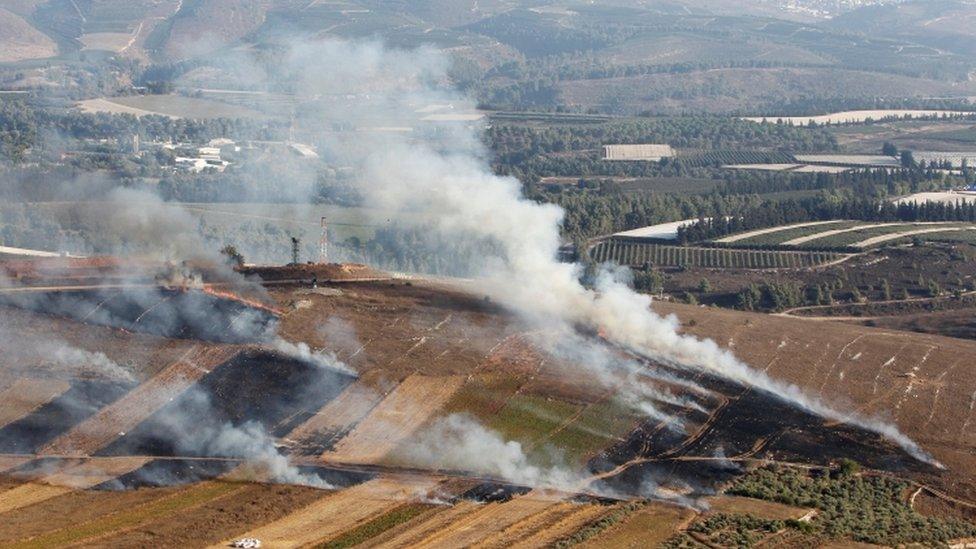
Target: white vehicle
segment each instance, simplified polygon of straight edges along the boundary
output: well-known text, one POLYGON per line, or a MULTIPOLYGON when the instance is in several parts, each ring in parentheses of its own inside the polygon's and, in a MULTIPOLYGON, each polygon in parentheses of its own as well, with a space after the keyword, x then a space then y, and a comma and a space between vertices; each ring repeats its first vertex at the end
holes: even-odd
POLYGON ((262 545, 261 540, 254 538, 243 538, 235 541, 230 545, 235 548, 244 549, 259 549, 262 545))

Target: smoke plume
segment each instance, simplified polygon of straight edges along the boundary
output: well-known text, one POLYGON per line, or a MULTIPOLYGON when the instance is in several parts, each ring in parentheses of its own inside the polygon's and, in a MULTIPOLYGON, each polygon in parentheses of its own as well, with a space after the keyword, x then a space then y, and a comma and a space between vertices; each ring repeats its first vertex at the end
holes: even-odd
MULTIPOLYGON (((516 178, 495 176, 487 167, 487 154, 475 128, 457 123, 418 136, 404 137, 395 133, 365 134, 354 143, 331 143, 334 155, 352 160, 361 172, 361 191, 371 207, 400 214, 399 221, 407 225, 421 219, 444 239, 456 235, 488 242, 497 253, 485 258, 480 268, 481 283, 493 298, 540 328, 566 332, 581 326, 602 333, 608 341, 650 360, 686 368, 702 370, 740 384, 769 392, 823 417, 842 420, 883 435, 919 459, 932 462, 932 458, 891 424, 839 412, 791 385, 779 382, 745 364, 713 342, 680 333, 677 319, 653 313, 649 296, 638 294, 609 273, 602 273, 593 289, 580 284, 581 266, 556 261, 563 213, 557 206, 527 200, 516 178)), ((417 125, 417 107, 447 102, 463 112, 474 106, 445 86, 447 61, 442 54, 424 49, 408 52, 384 49, 381 45, 323 41, 294 45, 288 64, 299 78, 299 89, 327 94, 369 92, 370 101, 359 108, 321 109, 322 123, 341 121, 353 127, 364 127, 377 114, 384 115, 384 125, 417 125)), ((648 395, 641 406, 652 415, 660 413, 654 401, 665 395, 648 395)))

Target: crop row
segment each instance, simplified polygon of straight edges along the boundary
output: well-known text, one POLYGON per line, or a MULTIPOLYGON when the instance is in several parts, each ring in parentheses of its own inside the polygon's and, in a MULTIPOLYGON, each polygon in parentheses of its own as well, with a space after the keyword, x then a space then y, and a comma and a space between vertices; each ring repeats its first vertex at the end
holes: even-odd
POLYGON ((805 268, 817 266, 839 259, 842 254, 826 251, 788 251, 687 247, 611 239, 599 243, 590 252, 591 258, 600 263, 610 261, 635 267, 651 266, 670 267, 726 268, 759 269, 786 268, 805 268))
POLYGON ((686 166, 738 165, 743 164, 788 164, 795 163, 796 159, 789 153, 774 151, 747 151, 725 150, 716 150, 700 153, 690 154, 680 157, 682 164, 686 166))

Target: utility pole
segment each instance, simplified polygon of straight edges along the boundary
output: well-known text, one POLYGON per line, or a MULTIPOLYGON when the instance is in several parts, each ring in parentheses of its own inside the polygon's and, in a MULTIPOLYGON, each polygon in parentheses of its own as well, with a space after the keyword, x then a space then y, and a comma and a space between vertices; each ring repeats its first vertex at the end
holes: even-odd
POLYGON ((296 237, 291 237, 292 251, 292 264, 295 265, 299 264, 300 244, 300 240, 296 237))

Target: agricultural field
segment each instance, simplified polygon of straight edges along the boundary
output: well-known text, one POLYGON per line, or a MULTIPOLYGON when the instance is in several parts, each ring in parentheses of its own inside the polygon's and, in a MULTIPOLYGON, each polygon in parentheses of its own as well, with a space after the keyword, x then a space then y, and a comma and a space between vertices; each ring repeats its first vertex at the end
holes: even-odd
POLYGON ((901 165, 899 158, 879 155, 796 155, 796 159, 801 162, 830 165, 860 167, 900 167, 901 165))
MULTIPOLYGON (((628 402, 609 398, 612 391, 594 388, 591 377, 565 366, 570 357, 552 356, 516 324, 496 322, 504 313, 480 297, 437 281, 331 283, 310 292, 307 286, 272 285, 266 288, 277 307, 290 312, 281 319, 281 334, 319 349, 330 347, 359 374, 357 381, 315 389, 308 398, 290 398, 298 389, 277 381, 305 374, 273 375, 280 361, 228 361, 214 369, 186 355, 194 348, 186 342, 151 360, 152 369, 137 376, 144 381, 84 417, 68 418, 37 442, 41 452, 77 452, 77 458, 49 457, 9 463, 20 471, 11 488, 0 492, 0 541, 13 546, 102 543, 124 547, 153 543, 221 544, 249 535, 271 544, 321 544, 342 548, 365 542, 392 547, 428 542, 451 544, 614 544, 643 539, 663 541, 709 517, 686 508, 636 501, 594 501, 496 481, 492 469, 470 478, 449 459, 429 471, 410 454, 411 441, 440 420, 463 412, 479 419, 486 430, 518 445, 531 467, 559 466, 584 471, 579 483, 596 473, 618 493, 640 478, 649 458, 664 460, 677 470, 711 479, 711 467, 695 469, 696 458, 711 460, 720 446, 731 456, 782 456, 799 460, 805 444, 773 433, 810 433, 825 448, 875 464, 875 451, 913 471, 915 466, 888 447, 833 438, 818 421, 757 395, 744 395, 718 381, 703 380, 701 403, 681 414, 688 419, 690 438, 660 434, 628 402), (184 394, 160 409, 157 399, 147 399, 178 364, 197 363, 202 371, 187 370, 182 381, 207 394, 220 421, 258 421, 268 426, 306 473, 328 481, 332 488, 254 484, 268 473, 227 458, 179 455, 183 450, 147 435, 186 420, 162 411, 188 404, 184 394), (346 325, 357 341, 342 345, 321 327, 331 321, 346 325), (277 406, 254 408, 246 396, 257 392, 277 406), (778 417, 768 439, 752 430, 778 417), (344 420, 331 415, 351 401, 358 403, 344 420), (119 492, 98 492, 107 487, 130 489, 119 492)), ((778 320, 768 337, 787 346, 740 338, 741 316, 727 322, 723 312, 700 318, 698 308, 676 308, 682 320, 697 318, 694 331, 728 342, 750 363, 767 364, 777 355, 794 356, 817 337, 827 337, 839 349, 855 335, 837 330, 810 331, 799 319, 778 320)), ((957 356, 974 350, 939 342, 939 359, 922 360, 929 340, 919 339, 883 375, 884 384, 894 384, 890 399, 905 389, 899 369, 920 363, 918 391, 928 395, 923 379, 940 375, 941 353, 957 356)), ((870 375, 854 375, 858 361, 881 361, 886 336, 868 331, 839 358, 835 367, 859 383, 857 390, 870 392, 870 375)), ((58 320, 75 328, 73 342, 90 345, 108 334, 120 344, 160 347, 161 340, 76 320, 58 320)), ((784 362, 777 375, 815 387, 832 378, 827 364, 793 368, 784 362)), ((42 313, 10 310, 11 328, 28 332, 45 322, 42 313)), ((910 427, 918 414, 928 414, 922 398, 903 401, 899 417, 910 427)), ((938 408, 957 405, 968 386, 941 391, 938 408)), ((740 513, 740 499, 714 500, 715 513, 740 513)), ((752 505, 771 520, 782 520, 782 507, 768 503, 752 505)), ((52 414, 51 406, 21 410, 29 418, 52 414)), ((937 442, 943 436, 934 421, 923 432, 937 442)), ((825 398, 849 387, 831 382, 824 389, 825 398)), ((957 418, 944 429, 954 433, 966 418, 957 418)), ((940 451, 939 459, 956 460, 951 451, 940 451)), ((204 421, 206 415, 193 415, 194 428, 204 421)), ((0 441, 12 433, 7 427, 0 429, 0 441)), ((675 377, 670 390, 683 390, 675 377)))
POLYGON ((814 116, 800 116, 774 117, 770 116, 748 117, 744 119, 755 122, 781 123, 799 126, 807 126, 811 124, 824 125, 857 124, 869 121, 882 121, 890 119, 923 118, 946 118, 967 116, 972 113, 959 111, 891 109, 892 110, 868 110, 840 112, 814 116))
POLYGON ((942 235, 962 231, 976 230, 972 224, 952 222, 885 223, 838 220, 837 221, 817 222, 789 225, 741 233, 717 239, 716 243, 733 244, 737 247, 760 246, 781 246, 791 248, 831 249, 848 247, 868 249, 915 236, 926 238, 930 235, 942 235))
POLYGON ((972 193, 961 191, 931 191, 916 193, 895 199, 896 204, 917 202, 922 203, 931 202, 952 204, 963 203, 968 203, 976 201, 976 193, 972 193))
POLYGON ((919 235, 950 230, 970 230, 973 226, 969 223, 947 223, 862 223, 850 227, 833 229, 782 241, 780 245, 802 248, 807 247, 827 248, 842 247, 869 248, 906 236, 919 235))
POLYGON ((783 165, 795 163, 796 159, 793 155, 784 152, 719 150, 698 153, 692 152, 682 153, 679 157, 682 164, 688 166, 737 165, 751 165, 764 164, 783 165))
POLYGON ((803 252, 761 250, 671 246, 640 242, 640 240, 611 238, 600 242, 590 249, 589 254, 594 261, 601 262, 610 261, 639 268, 646 266, 669 267, 689 267, 711 269, 795 269, 815 267, 844 260, 845 254, 819 251, 803 252))
POLYGON ((93 113, 113 113, 132 114, 136 116, 159 115, 174 118, 192 118, 201 119, 224 118, 264 118, 263 114, 247 108, 213 100, 174 95, 134 95, 128 96, 93 99, 81 101, 76 105, 82 112, 93 113))

